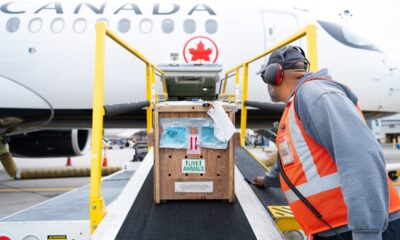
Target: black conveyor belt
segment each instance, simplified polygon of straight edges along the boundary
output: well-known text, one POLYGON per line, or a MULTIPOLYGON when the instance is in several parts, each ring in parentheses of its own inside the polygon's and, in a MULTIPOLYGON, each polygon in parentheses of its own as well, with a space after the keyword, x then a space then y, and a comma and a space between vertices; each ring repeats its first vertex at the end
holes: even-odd
POLYGON ((164 240, 173 239, 198 240, 205 239, 210 240, 215 239, 250 240, 256 238, 238 201, 232 204, 221 201, 170 201, 157 205, 153 201, 153 171, 150 172, 141 189, 118 234, 116 239, 149 239, 153 240, 157 239, 164 240))
MULTIPOLYGON (((256 161, 253 158, 245 149, 241 147, 237 147, 236 150, 235 157, 236 165, 245 178, 252 180, 257 176, 264 176, 266 172, 264 168, 256 161)), ((259 199, 263 204, 266 208, 270 205, 288 205, 285 196, 280 188, 259 188, 255 186, 251 185, 251 187, 259 199)))
MULTIPOLYGON (((151 170, 146 179, 116 238, 117 239, 134 239, 157 240, 173 239, 198 240, 205 239, 210 240, 214 239, 247 240, 256 239, 254 234, 240 204, 237 200, 232 204, 221 201, 170 201, 157 205, 154 203, 153 194, 153 171, 151 170)), ((236 151, 236 163, 243 175, 252 180, 255 176, 265 174, 263 168, 242 148, 238 147, 236 151)), ((266 207, 267 204, 280 205, 285 204, 285 200, 282 192, 278 189, 259 189, 252 186, 253 190, 266 207)))

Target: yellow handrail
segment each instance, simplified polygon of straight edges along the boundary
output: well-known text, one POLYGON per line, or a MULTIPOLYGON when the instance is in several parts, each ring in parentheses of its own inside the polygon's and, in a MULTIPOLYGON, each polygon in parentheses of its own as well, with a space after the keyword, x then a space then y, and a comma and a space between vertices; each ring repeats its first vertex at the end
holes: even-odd
MULTIPOLYGON (((92 132, 91 168, 90 187, 90 216, 91 234, 94 231, 106 213, 104 200, 101 194, 102 143, 104 107, 104 90, 105 46, 105 37, 108 36, 121 46, 127 50, 146 64, 146 99, 150 102, 150 106, 146 109, 147 121, 147 132, 150 133, 152 129, 152 109, 155 102, 157 94, 154 88, 157 71, 162 79, 165 73, 146 58, 139 52, 124 41, 113 32, 107 28, 106 23, 102 22, 96 23, 96 38, 95 61, 94 87, 93 98, 92 132)), ((163 86, 164 93, 167 92, 163 84, 163 86)))
MULTIPOLYGON (((234 68, 230 70, 225 73, 225 80, 221 94, 223 96, 225 96, 226 86, 229 77, 236 76, 235 86, 235 94, 238 90, 236 88, 238 88, 240 83, 240 76, 239 72, 242 67, 243 69, 243 75, 241 107, 241 121, 240 125, 241 129, 240 134, 240 142, 243 147, 245 147, 245 138, 247 123, 247 108, 244 103, 247 99, 248 89, 248 68, 250 64, 269 54, 274 51, 287 45, 303 37, 307 37, 307 53, 308 59, 310 63, 310 71, 317 71, 318 67, 317 49, 316 30, 316 25, 310 24, 296 33, 290 36, 276 44, 272 47, 259 54, 248 60, 238 65, 234 68)), ((263 164, 262 164, 264 168, 269 169, 263 164)))
MULTIPOLYGON (((161 74, 163 75, 164 73, 162 70, 152 63, 138 51, 134 48, 132 47, 121 38, 116 35, 112 30, 108 29, 106 29, 106 35, 108 36, 121 46, 127 50, 145 63, 148 64, 156 70, 161 74)), ((97 27, 101 22, 100 22, 95 26, 97 27)))

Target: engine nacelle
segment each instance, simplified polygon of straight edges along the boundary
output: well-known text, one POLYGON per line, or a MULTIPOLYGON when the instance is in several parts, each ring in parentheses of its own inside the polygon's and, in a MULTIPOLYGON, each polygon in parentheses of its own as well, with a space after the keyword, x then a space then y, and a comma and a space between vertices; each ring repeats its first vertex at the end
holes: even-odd
POLYGON ((79 156, 84 154, 89 150, 91 143, 91 130, 70 129, 65 130, 46 130, 10 136, 9 147, 12 154, 17 157, 58 157, 79 156))

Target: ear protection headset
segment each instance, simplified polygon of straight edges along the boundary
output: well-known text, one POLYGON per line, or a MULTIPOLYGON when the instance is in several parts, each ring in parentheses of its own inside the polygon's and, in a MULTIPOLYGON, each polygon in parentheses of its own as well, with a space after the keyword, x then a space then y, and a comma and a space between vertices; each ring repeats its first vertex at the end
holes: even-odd
MULTIPOLYGON (((283 79, 284 72, 282 71, 284 70, 282 65, 278 63, 271 63, 266 66, 264 73, 263 71, 261 75, 263 81, 267 84, 276 86, 280 85, 283 79)), ((288 51, 289 50, 293 50, 293 49, 299 52, 303 55, 304 59, 304 63, 306 64, 306 69, 304 70, 308 71, 309 61, 306 59, 304 51, 300 47, 294 46, 287 46, 283 48, 277 53, 279 58, 283 61, 281 62, 284 63, 286 59, 285 60, 285 55, 288 51)))

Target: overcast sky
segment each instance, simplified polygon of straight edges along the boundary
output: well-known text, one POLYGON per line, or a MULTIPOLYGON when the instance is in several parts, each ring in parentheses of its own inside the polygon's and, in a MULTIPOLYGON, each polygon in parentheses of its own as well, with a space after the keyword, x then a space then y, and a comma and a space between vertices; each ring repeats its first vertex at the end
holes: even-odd
POLYGON ((295 5, 299 8, 308 9, 315 16, 319 19, 322 19, 345 23, 344 20, 339 17, 339 13, 349 9, 352 16, 347 18, 348 26, 374 44, 380 49, 390 54, 400 65, 400 0, 333 0, 329 1, 313 0, 287 0, 291 5, 295 5))

